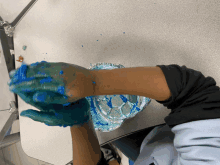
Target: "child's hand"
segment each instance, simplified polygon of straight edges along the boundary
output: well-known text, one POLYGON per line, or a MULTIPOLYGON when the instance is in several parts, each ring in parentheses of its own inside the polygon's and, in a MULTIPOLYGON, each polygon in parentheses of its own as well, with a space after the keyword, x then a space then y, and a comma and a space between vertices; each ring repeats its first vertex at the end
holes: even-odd
POLYGON ((66 104, 70 102, 74 102, 88 96, 92 96, 94 93, 94 84, 92 81, 92 77, 89 70, 83 67, 77 65, 59 62, 60 63, 48 63, 45 61, 43 61, 39 63, 38 62, 30 65, 22 64, 22 66, 16 70, 10 72, 10 76, 11 80, 8 84, 11 91, 15 93, 26 92, 32 92, 36 93, 36 91, 50 91, 54 93, 61 94, 55 97, 48 95, 40 99, 34 101, 37 101, 47 103, 66 104))
POLYGON ((30 118, 35 121, 39 122, 44 123, 49 126, 59 126, 63 127, 70 126, 70 127, 74 126, 78 126, 82 125, 90 120, 91 120, 90 107, 90 105, 88 101, 84 98, 73 103, 67 106, 63 106, 62 104, 55 104, 49 103, 37 102, 33 101, 33 95, 44 95, 44 93, 48 95, 55 95, 51 92, 49 91, 47 92, 43 92, 29 93, 21 92, 17 94, 25 101, 29 104, 39 109, 41 111, 35 111, 37 110, 30 109, 23 111, 22 111, 20 115, 26 117, 30 118))

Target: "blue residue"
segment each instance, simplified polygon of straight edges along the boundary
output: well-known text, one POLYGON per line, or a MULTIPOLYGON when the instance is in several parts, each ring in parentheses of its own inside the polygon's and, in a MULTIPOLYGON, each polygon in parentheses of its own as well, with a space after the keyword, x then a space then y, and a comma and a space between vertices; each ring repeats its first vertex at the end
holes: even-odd
POLYGON ((13 82, 12 80, 11 84, 14 83, 14 85, 18 84, 24 81, 30 81, 35 79, 35 77, 25 78, 27 79, 18 78, 17 80, 17 77, 20 77, 18 76, 15 78, 13 78, 13 82))
POLYGON ((99 125, 108 125, 108 123, 104 124, 99 121, 97 121, 96 124, 99 125))
POLYGON ((90 106, 91 110, 92 110, 95 112, 93 113, 97 114, 96 111, 94 111, 95 107, 93 100, 93 96, 89 96, 85 98, 89 101, 90 101, 90 106))
POLYGON ((136 106, 136 110, 139 111, 140 111, 140 108, 136 106))
POLYGON ((41 102, 44 102, 46 98, 47 94, 48 93, 44 92, 39 95, 34 95, 33 100, 37 100, 41 102))
POLYGON ((46 75, 46 74, 39 71, 37 74, 46 75))
POLYGON ((97 84, 93 81, 92 82, 93 84, 97 84))
POLYGON ((50 77, 46 77, 48 78, 45 78, 41 80, 40 81, 41 84, 43 84, 47 82, 51 82, 52 80, 52 78, 50 77))
POLYGON ((62 69, 60 72, 60 75, 64 74, 63 73, 62 69))
POLYGON ((23 46, 23 50, 26 50, 27 46, 23 46))
MULTIPOLYGON (((32 63, 31 66, 37 66, 39 63, 40 62, 35 62, 37 63, 32 63)), ((45 61, 41 61, 40 63, 48 63, 45 61)))
POLYGON ((22 89, 22 92, 33 92, 32 89, 22 89))
POLYGON ((41 61, 41 63, 48 63, 45 61, 41 61))
POLYGON ((38 62, 34 63, 32 63, 31 66, 36 66, 40 63, 38 62))
MULTIPOLYGON (((58 119, 62 119, 63 117, 63 115, 58 113, 55 113, 55 115, 58 119)), ((60 126, 60 125, 59 124, 59 126, 60 126)))
POLYGON ((27 78, 26 75, 26 73, 28 68, 27 64, 24 64, 24 62, 20 68, 19 68, 14 77, 12 81, 12 82, 16 84, 16 83, 20 83, 24 81, 25 80, 26 81, 30 81, 36 78, 34 77, 27 78))
POLYGON ((134 104, 130 111, 130 115, 135 109, 136 105, 134 104))
POLYGON ((109 101, 108 100, 107 104, 111 109, 112 107, 112 101, 111 103, 112 98, 112 96, 109 101))
POLYGON ((72 103, 65 103, 67 104, 63 104, 63 106, 67 106, 71 104, 72 103))
POLYGON ((122 100, 122 101, 126 103, 128 101, 127 98, 122 95, 120 95, 120 97, 122 100))
POLYGON ((64 86, 59 86, 57 92, 61 94, 62 95, 64 95, 65 91, 65 90, 64 86))

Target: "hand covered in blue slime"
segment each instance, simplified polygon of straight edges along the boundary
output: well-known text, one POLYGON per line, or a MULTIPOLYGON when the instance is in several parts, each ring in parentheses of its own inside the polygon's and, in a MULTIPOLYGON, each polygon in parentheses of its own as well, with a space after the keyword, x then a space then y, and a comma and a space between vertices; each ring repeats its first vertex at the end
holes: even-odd
POLYGON ((30 65, 24 64, 18 69, 10 72, 10 76, 11 80, 8 84, 10 86, 9 88, 12 92, 17 93, 22 92, 51 91, 62 95, 63 96, 59 99, 46 98, 43 102, 51 103, 64 104, 77 101, 88 96, 92 96, 94 94, 95 86, 94 82, 92 82, 94 78, 89 69, 73 64, 63 63, 64 62, 52 63, 48 63, 45 61, 38 63, 34 63, 30 65))
MULTIPOLYGON (((13 85, 13 87, 10 86, 10 90, 17 94, 27 103, 39 109, 41 112, 30 109, 26 110, 27 111, 22 111, 20 115, 28 117, 36 121, 45 123, 46 125, 53 126, 79 126, 84 124, 88 122, 91 118, 90 109, 90 105, 88 101, 84 98, 72 103, 67 102, 67 97, 64 93, 62 87, 58 88, 59 92, 55 93, 52 89, 48 90, 44 89, 43 91, 39 90, 33 90, 25 88, 24 81, 26 85, 29 81, 37 79, 37 77, 33 77, 27 78, 25 73, 28 67, 26 64, 22 64, 22 65, 17 71, 13 70, 10 74, 10 78, 13 78, 11 82, 7 85, 13 85), (23 90, 21 87, 23 82, 23 90), (19 86, 19 90, 17 90, 17 86, 19 86), (56 101, 59 100, 60 104, 56 101), (66 103, 62 105, 61 103, 66 103)), ((40 85, 46 82, 51 82, 52 78, 47 76, 47 77, 41 80, 39 85, 40 85)), ((31 65, 34 66, 40 63, 36 63, 31 65)), ((40 62, 45 64, 45 61, 40 62)), ((62 74, 62 69, 59 73, 62 74)))
POLYGON ((28 117, 36 121, 44 123, 49 126, 64 126, 62 127, 71 126, 78 126, 83 125, 83 124, 88 122, 91 118, 90 111, 90 105, 88 101, 84 98, 73 103, 67 106, 65 106, 61 104, 50 104, 42 102, 35 102, 33 98, 36 97, 47 95, 52 95, 53 97, 54 93, 49 91, 47 92, 39 92, 35 93, 35 94, 30 92, 28 93, 21 93, 23 92, 18 93, 19 96, 29 104, 39 109, 40 111, 41 112, 30 109, 23 111, 22 111, 20 115, 23 116, 28 117))

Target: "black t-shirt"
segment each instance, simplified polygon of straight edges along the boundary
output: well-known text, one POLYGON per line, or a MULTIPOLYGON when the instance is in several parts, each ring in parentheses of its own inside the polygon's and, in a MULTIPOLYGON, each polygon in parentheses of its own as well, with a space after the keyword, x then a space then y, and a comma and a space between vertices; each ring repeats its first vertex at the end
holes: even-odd
POLYGON ((201 72, 191 69, 187 68, 185 65, 181 66, 174 64, 170 65, 156 65, 161 68, 165 76, 167 83, 172 95, 168 100, 164 101, 156 101, 162 104, 169 109, 171 109, 171 113, 164 119, 167 125, 171 128, 177 125, 193 121, 209 119, 213 119, 220 118, 220 93, 219 88, 216 84, 216 82, 211 76, 205 77, 201 72))

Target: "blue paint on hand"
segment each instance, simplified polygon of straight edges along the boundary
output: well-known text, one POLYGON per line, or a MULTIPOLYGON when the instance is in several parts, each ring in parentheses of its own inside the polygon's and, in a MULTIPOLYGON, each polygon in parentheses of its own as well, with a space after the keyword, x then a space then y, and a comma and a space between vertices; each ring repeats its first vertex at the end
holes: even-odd
POLYGON ((64 74, 63 73, 62 69, 60 72, 60 75, 64 74))
POLYGON ((26 64, 21 64, 23 65, 19 68, 17 73, 15 74, 14 79, 15 80, 21 82, 23 81, 21 80, 25 80, 27 77, 26 78, 26 74, 28 67, 26 64))
POLYGON ((32 89, 22 89, 22 92, 32 92, 32 89))
POLYGON ((62 119, 63 117, 63 115, 58 113, 55 113, 55 115, 58 119, 62 119))
POLYGON ((65 91, 65 90, 64 86, 59 86, 57 92, 61 94, 62 95, 64 95, 65 91))
POLYGON ((13 78, 17 71, 15 68, 14 70, 10 71, 9 75, 11 79, 12 78, 13 78))
POLYGON ((47 92, 41 92, 43 93, 39 94, 33 96, 33 100, 36 101, 44 102, 46 100, 47 96, 47 92))
MULTIPOLYGON (((31 78, 28 78, 24 79, 20 78, 16 79, 18 78, 13 78, 10 83, 9 85, 12 86, 13 83, 15 85, 25 81, 30 81, 35 79, 35 77, 29 77, 31 78)), ((19 75, 18 77, 20 77, 19 75)))
POLYGON ((20 116, 24 116, 25 117, 29 115, 25 113, 27 112, 23 111, 20 113, 20 116))
POLYGON ((36 66, 40 63, 38 62, 34 63, 33 63, 29 66, 36 66))
POLYGON ((63 106, 67 106, 71 104, 72 103, 65 103, 67 104, 63 104, 63 106))
POLYGON ((37 74, 46 75, 46 74, 39 71, 37 74))
POLYGON ((47 61, 42 61, 39 63, 47 63, 47 61))
POLYGON ((41 80, 40 81, 41 84, 43 84, 47 82, 51 82, 52 80, 52 78, 50 77, 46 77, 48 78, 45 78, 41 80))
MULTIPOLYGON (((45 125, 52 126, 57 126, 58 122, 63 127, 76 125, 87 122, 91 116, 89 116, 90 107, 88 102, 85 98, 80 100, 80 104, 77 104, 69 106, 72 103, 66 103, 68 98, 65 94, 65 86, 63 85, 58 86, 57 91, 49 91, 49 90, 44 92, 40 91, 37 91, 37 93, 29 93, 33 87, 29 87, 30 83, 26 84, 25 83, 23 87, 22 85, 22 93, 20 89, 17 93, 23 100, 32 105, 35 106, 42 111, 42 113, 33 110, 29 111, 29 110, 25 111, 20 114, 22 116, 26 116, 34 120, 34 121, 51 123, 49 124, 51 125, 47 124, 45 125), (53 112, 57 112, 56 117, 55 119, 52 113, 53 112), (69 112, 67 113, 61 113, 65 111, 66 111, 69 110, 69 112), (60 120, 61 119, 65 120, 65 122, 60 120), (62 96, 59 95, 61 94, 62 96), (62 104, 65 103, 67 104, 62 104), (63 124, 65 123, 66 125, 63 124)), ((27 78, 27 70, 30 66, 26 65, 28 64, 23 63, 22 65, 17 71, 14 77, 12 78, 15 78, 15 82, 11 81, 14 83, 25 82, 36 79, 36 77, 33 77, 27 78)), ((40 84, 49 83, 53 80, 52 77, 45 77, 40 80, 40 84)), ((38 62, 35 63, 30 65, 32 66, 36 66, 40 63, 38 62)), ((63 70, 60 70, 59 74, 63 74, 63 70)), ((16 89, 14 84, 10 87, 16 89)), ((41 63, 47 63, 46 61, 42 61, 41 63)), ((43 73, 37 72, 39 73, 37 74, 45 74, 43 73)))

